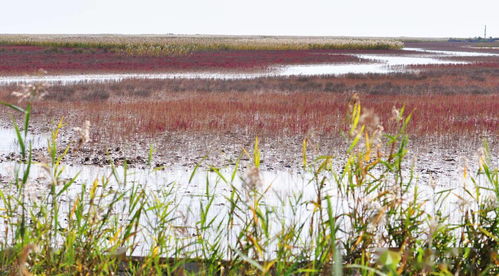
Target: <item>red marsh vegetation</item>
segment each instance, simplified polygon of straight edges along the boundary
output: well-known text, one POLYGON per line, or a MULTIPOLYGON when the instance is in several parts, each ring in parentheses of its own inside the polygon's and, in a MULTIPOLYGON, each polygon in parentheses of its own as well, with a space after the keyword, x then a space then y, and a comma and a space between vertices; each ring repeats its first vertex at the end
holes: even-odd
POLYGON ((30 46, 0 46, 0 75, 30 74, 40 68, 47 70, 52 74, 59 73, 68 73, 129 72, 172 72, 212 70, 221 71, 230 70, 230 71, 263 69, 273 65, 298 64, 362 62, 359 58, 349 55, 343 50, 257 50, 202 51, 178 56, 164 56, 128 55, 107 49, 57 48, 30 46))
MULTIPOLYGON (((80 118, 87 117, 99 128, 110 132, 116 137, 140 134, 154 135, 166 131, 180 131, 234 133, 240 132, 267 136, 305 134, 313 130, 321 134, 337 134, 343 129, 345 109, 350 95, 333 94, 316 92, 281 93, 273 92, 264 93, 250 92, 236 95, 230 92, 213 92, 207 93, 191 92, 156 101, 139 100, 131 102, 70 103, 66 106, 80 118)), ((401 96, 387 95, 374 96, 370 95, 363 96, 364 106, 379 115, 384 126, 389 129, 392 115, 392 108, 405 105, 408 110, 416 110, 410 132, 416 135, 480 135, 484 133, 499 134, 499 95, 461 95, 405 95, 401 96)), ((51 106, 42 104, 39 109, 51 106)))
MULTIPOLYGON (((35 105, 34 113, 45 122, 53 121, 64 116, 70 125, 77 125, 87 118, 98 131, 94 138, 96 142, 110 140, 126 140, 132 137, 154 136, 165 132, 204 133, 242 133, 249 136, 260 135, 274 136, 306 134, 313 131, 321 135, 337 135, 343 128, 345 109, 348 100, 353 93, 362 94, 363 106, 378 114, 385 127, 389 129, 392 108, 405 105, 407 109, 416 111, 410 131, 412 135, 422 137, 431 136, 480 138, 484 133, 499 135, 499 61, 497 57, 469 57, 478 62, 466 65, 441 65, 419 66, 420 73, 398 73, 383 75, 378 74, 313 77, 269 78, 238 80, 198 80, 194 79, 160 80, 127 80, 119 83, 85 84, 50 87, 46 98, 35 105)), ((53 72, 127 71, 192 70, 216 69, 225 70, 250 70, 276 64, 334 62, 348 62, 356 58, 348 55, 353 50, 229 50, 192 52, 187 55, 165 56, 124 55, 111 49, 77 48, 54 48, 34 46, 5 46, 0 46, 0 72, 14 74, 41 67, 53 72)), ((16 100, 9 94, 19 87, 0 87, 0 100, 11 102, 16 100)), ((455 43, 431 42, 434 48, 457 51, 455 43)), ((396 54, 398 50, 360 50, 356 52, 388 52, 396 54)), ((430 47, 425 44, 410 44, 409 47, 430 47)))
MULTIPOLYGON (((420 137, 434 136, 479 138, 484 134, 499 135, 499 106, 498 79, 488 71, 481 70, 468 76, 459 74, 427 73, 420 76, 396 74, 376 78, 372 76, 357 76, 330 78, 299 78, 227 81, 205 80, 174 80, 162 81, 132 80, 111 84, 85 84, 70 86, 52 87, 44 100, 36 103, 33 113, 47 122, 64 116, 70 125, 78 125, 84 119, 89 119, 96 130, 95 141, 126 140, 132 137, 151 137, 166 132, 207 133, 242 133, 246 135, 285 136, 302 135, 311 132, 321 135, 338 135, 344 128, 344 115, 348 100, 354 92, 360 93, 364 107, 370 109, 378 116, 387 130, 391 128, 392 107, 406 106, 406 110, 415 111, 410 134, 420 137)), ((3 88, 1 99, 8 101, 14 100, 10 93, 15 87, 3 88)))

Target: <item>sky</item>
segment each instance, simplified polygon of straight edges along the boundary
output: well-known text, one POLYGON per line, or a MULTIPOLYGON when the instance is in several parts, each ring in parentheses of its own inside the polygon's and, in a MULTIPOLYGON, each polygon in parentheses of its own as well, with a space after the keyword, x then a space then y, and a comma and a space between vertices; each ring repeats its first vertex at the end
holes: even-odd
POLYGON ((239 35, 286 35, 408 37, 470 37, 483 36, 484 25, 487 25, 487 36, 499 37, 499 0, 341 0, 254 0, 248 1, 228 0, 104 0, 1 0, 2 2, 0 13, 0 33, 51 34, 96 34, 105 33, 128 34, 216 34, 239 35))

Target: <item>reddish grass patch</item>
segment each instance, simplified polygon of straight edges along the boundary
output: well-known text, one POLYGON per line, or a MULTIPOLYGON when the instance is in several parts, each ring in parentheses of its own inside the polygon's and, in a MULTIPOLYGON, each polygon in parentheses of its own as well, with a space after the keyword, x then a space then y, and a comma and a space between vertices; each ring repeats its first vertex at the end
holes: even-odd
MULTIPOLYGON (((391 109, 405 105, 408 110, 414 110, 414 117, 409 132, 416 136, 463 136, 476 138, 485 133, 499 136, 499 61, 494 57, 483 62, 468 65, 424 66, 419 74, 351 75, 332 77, 308 77, 270 78, 246 80, 129 80, 118 83, 94 84, 82 84, 70 86, 51 87, 48 97, 35 105, 35 117, 47 122, 64 116, 71 125, 79 125, 83 119, 89 119, 97 130, 94 137, 95 141, 127 140, 131 138, 152 137, 167 131, 193 133, 241 133, 273 137, 285 135, 302 135, 313 131, 324 136, 336 136, 344 129, 344 117, 347 100, 353 92, 361 93, 364 106, 375 111, 387 129, 391 129, 391 109)), ((346 62, 351 57, 344 54, 353 52, 337 50, 269 51, 236 51, 198 52, 188 56, 170 57, 148 57, 126 56, 108 51, 87 49, 74 54, 72 49, 54 49, 52 53, 41 47, 18 47, 6 46, 0 48, 0 57, 7 57, 6 62, 0 65, 0 72, 6 69, 9 73, 42 67, 50 71, 65 70, 103 70, 168 70, 235 69, 248 70, 280 63, 346 62)), ((9 94, 15 87, 0 88, 0 100, 15 101, 9 94)))
MULTIPOLYGON (((475 67, 450 67, 445 66, 429 68, 417 74, 356 75, 319 77, 298 77, 231 80, 184 79, 166 80, 128 80, 118 83, 96 84, 83 84, 51 87, 48 99, 64 102, 65 101, 87 100, 93 98, 88 94, 110 94, 111 99, 124 100, 120 97, 133 97, 142 98, 152 96, 162 98, 165 92, 248 92, 253 91, 276 92, 316 92, 349 93, 354 92, 379 95, 383 94, 396 95, 405 94, 409 95, 432 94, 488 94, 499 93, 499 68, 475 67)), ((17 89, 13 86, 5 89, 10 90, 17 89)))
POLYGON ((248 50, 196 52, 185 56, 134 56, 117 53, 104 49, 48 48, 29 46, 0 46, 0 74, 11 74, 32 73, 41 67, 51 73, 117 72, 185 71, 214 70, 249 70, 266 68, 272 65, 289 64, 332 63, 361 62, 358 58, 347 54, 347 51, 337 50, 302 50, 252 51, 248 50))
MULTIPOLYGON (((319 135, 337 135, 344 130, 344 115, 350 94, 315 92, 300 92, 292 93, 270 92, 261 93, 255 92, 238 93, 234 92, 185 92, 181 93, 163 92, 163 96, 144 99, 125 100, 89 101, 73 101, 69 102, 45 101, 36 103, 34 111, 36 115, 50 119, 65 117, 71 125, 79 125, 84 118, 90 120, 95 130, 95 141, 124 140, 134 137, 152 137, 166 131, 178 131, 198 133, 244 133, 250 135, 280 136, 285 135, 300 135, 313 132, 319 135)), ((414 111, 414 116, 408 133, 417 136, 435 135, 479 137, 485 133, 499 136, 499 94, 484 95, 459 94, 455 95, 362 95, 363 107, 373 110, 380 118, 386 129, 393 131, 392 108, 405 105, 407 110, 414 111)))

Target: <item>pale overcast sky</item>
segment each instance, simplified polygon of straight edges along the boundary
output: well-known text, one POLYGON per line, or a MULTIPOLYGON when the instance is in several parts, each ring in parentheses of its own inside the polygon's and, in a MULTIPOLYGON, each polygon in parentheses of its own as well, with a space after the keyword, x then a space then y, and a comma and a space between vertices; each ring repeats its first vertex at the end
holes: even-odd
POLYGON ((484 25, 488 27, 488 36, 499 36, 499 0, 340 0, 254 0, 250 1, 228 0, 143 0, 139 1, 119 0, 1 0, 0 21, 0 33, 112 33, 135 34, 225 34, 304 35, 361 36, 383 36, 454 37, 467 37, 482 36, 484 25))

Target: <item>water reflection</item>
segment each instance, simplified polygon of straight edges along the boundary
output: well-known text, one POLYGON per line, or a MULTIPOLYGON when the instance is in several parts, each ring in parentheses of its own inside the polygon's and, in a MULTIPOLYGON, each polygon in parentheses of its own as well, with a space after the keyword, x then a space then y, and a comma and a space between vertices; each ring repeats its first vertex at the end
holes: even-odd
POLYGON ((418 55, 406 56, 382 55, 358 55, 359 58, 371 60, 376 61, 382 63, 386 66, 398 66, 421 65, 444 64, 466 64, 469 62, 461 61, 444 60, 433 57, 417 56, 418 55))
MULTIPOLYGON (((0 128, 0 155, 4 154, 8 154, 12 152, 18 152, 19 144, 15 130, 12 128, 0 128)), ((28 133, 28 146, 30 141, 32 149, 38 149, 42 148, 47 145, 47 140, 48 136, 47 134, 35 135, 28 133)))

